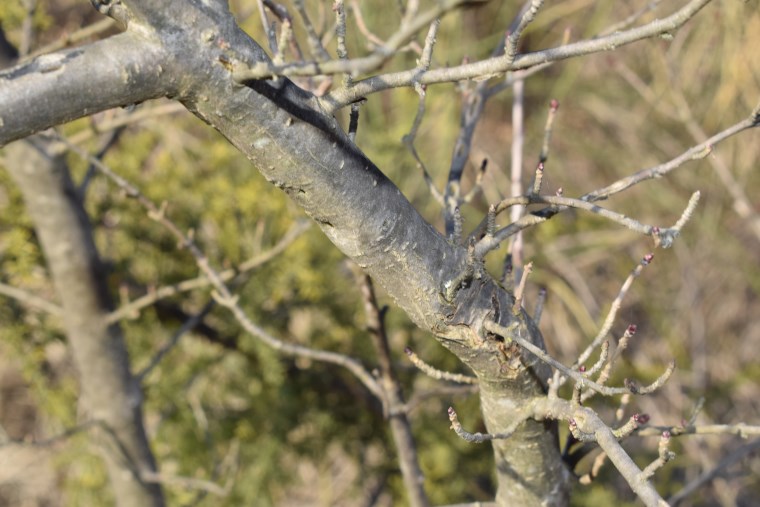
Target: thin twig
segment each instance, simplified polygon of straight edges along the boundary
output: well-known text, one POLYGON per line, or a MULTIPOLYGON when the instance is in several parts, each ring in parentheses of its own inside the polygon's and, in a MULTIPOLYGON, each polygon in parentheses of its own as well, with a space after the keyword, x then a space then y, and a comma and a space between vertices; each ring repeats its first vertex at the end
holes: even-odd
POLYGON ((405 347, 404 351, 414 365, 424 373, 432 378, 439 380, 444 380, 464 384, 476 385, 478 383, 477 378, 466 375, 453 373, 437 369, 427 363, 408 347, 405 347))
MULTIPOLYGON (((387 89, 411 85, 415 79, 422 84, 454 82, 477 78, 482 79, 503 74, 509 71, 519 70, 584 55, 615 49, 624 45, 672 32, 679 28, 712 0, 691 0, 679 10, 667 17, 655 20, 642 26, 591 39, 563 45, 549 49, 517 55, 511 64, 501 56, 496 56, 473 63, 468 63, 457 66, 430 70, 420 75, 414 70, 383 74, 359 81, 350 90, 339 89, 322 98, 325 109, 331 112, 352 102, 358 98, 387 89)), ((314 75, 326 72, 315 65, 304 65, 304 67, 283 69, 282 74, 297 74, 314 75)), ((360 67, 365 63, 360 59, 348 61, 339 68, 331 69, 332 73, 340 73, 356 67, 360 67)), ((253 73, 249 78, 260 78, 268 76, 263 67, 257 73, 253 73)))
POLYGON ((525 422, 529 416, 530 412, 526 410, 525 417, 519 417, 512 422, 505 432, 494 434, 486 434, 478 432, 471 433, 464 430, 458 420, 457 412, 452 407, 448 407, 448 414, 451 424, 451 428, 464 440, 471 443, 481 443, 493 440, 510 438, 521 424, 525 422))
POLYGON ((0 294, 12 298, 29 307, 41 310, 55 316, 63 316, 63 309, 59 306, 43 298, 21 289, 0 282, 0 294))
MULTIPOLYGON (((159 300, 167 298, 177 294, 206 287, 212 283, 205 275, 195 278, 183 281, 173 285, 165 286, 150 291, 146 294, 114 310, 108 317, 108 322, 112 323, 127 318, 135 318, 140 310, 154 304, 159 300)), ((236 267, 222 271, 218 273, 220 279, 226 282, 232 280, 257 268, 276 257, 305 232, 312 224, 305 220, 298 220, 273 247, 252 257, 236 267)))
POLYGON ((91 156, 84 150, 61 138, 61 141, 73 151, 94 165, 130 197, 134 199, 147 210, 148 216, 163 226, 177 239, 180 246, 187 249, 195 259, 197 265, 214 287, 212 294, 217 303, 229 309, 241 326, 250 334, 256 337, 273 349, 287 355, 296 356, 338 365, 350 370, 377 398, 383 398, 382 389, 371 375, 358 360, 342 354, 309 348, 301 345, 289 343, 276 338, 254 323, 246 314, 237 302, 238 297, 231 293, 219 273, 212 268, 207 258, 191 238, 184 234, 174 222, 167 218, 164 206, 159 207, 144 195, 133 185, 110 169, 107 165, 91 156))
POLYGON ((383 46, 377 48, 368 56, 352 59, 343 60, 339 59, 320 62, 297 62, 280 66, 276 66, 269 62, 261 61, 249 67, 241 66, 233 71, 233 79, 239 82, 282 76, 310 76, 334 74, 350 74, 355 75, 370 72, 378 68, 394 55, 399 48, 411 37, 424 27, 429 25, 433 20, 471 0, 442 0, 434 7, 418 15, 410 23, 402 23, 397 31, 389 37, 383 46))
POLYGON ((385 396, 382 400, 385 407, 387 416, 390 420, 391 431, 398 456, 403 480, 411 507, 425 507, 430 504, 424 489, 424 477, 419 465, 417 450, 407 413, 401 386, 393 366, 385 324, 385 311, 379 307, 371 278, 363 273, 357 275, 361 290, 367 319, 367 324, 378 361, 380 382, 385 396))
POLYGON ((643 170, 619 180, 603 188, 585 194, 581 199, 591 202, 605 199, 644 181, 661 177, 689 161, 702 159, 709 155, 717 144, 743 131, 760 125, 760 118, 757 111, 753 111, 751 116, 714 135, 704 142, 690 148, 677 157, 665 163, 643 170))
POLYGON ((116 26, 116 21, 111 18, 106 18, 84 27, 70 34, 65 34, 59 39, 52 43, 34 50, 18 61, 22 64, 40 55, 53 52, 75 44, 85 39, 99 34, 116 26))
POLYGON ((631 272, 622 285, 617 295, 613 301, 599 332, 587 347, 579 356, 573 365, 579 365, 585 363, 593 352, 607 337, 623 300, 636 278, 640 275, 644 268, 652 262, 653 258, 653 254, 647 254, 642 259, 631 272))
POLYGON ((672 506, 676 506, 703 486, 722 474, 726 469, 735 463, 743 459, 750 454, 760 449, 760 438, 737 449, 721 460, 716 466, 709 470, 704 472, 686 485, 676 494, 668 498, 668 503, 672 506))
POLYGON ((632 390, 631 387, 614 388, 600 385, 593 381, 587 378, 581 373, 565 366, 532 343, 519 335, 520 328, 516 333, 511 329, 500 325, 492 321, 485 321, 483 326, 487 331, 501 336, 508 342, 513 341, 530 352, 542 361, 560 371, 566 376, 573 379, 583 387, 597 391, 601 394, 609 396, 613 395, 630 393, 637 394, 648 394, 651 390, 652 386, 661 386, 668 380, 674 369, 674 363, 671 362, 663 374, 654 382, 645 388, 632 390))

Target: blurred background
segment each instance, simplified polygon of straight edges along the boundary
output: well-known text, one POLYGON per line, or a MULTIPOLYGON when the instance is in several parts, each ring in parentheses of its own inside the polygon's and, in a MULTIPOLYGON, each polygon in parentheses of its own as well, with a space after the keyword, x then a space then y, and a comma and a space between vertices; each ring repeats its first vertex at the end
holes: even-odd
MULTIPOLYGON (((225 308, 215 308, 144 377, 146 427, 163 473, 212 481, 228 488, 225 497, 183 485, 164 485, 170 505, 388 506, 404 504, 403 486, 382 407, 348 371, 319 363, 282 357, 243 332, 225 308)), ((760 201, 760 132, 754 129, 721 143, 705 158, 685 164, 664 178, 645 182, 604 202, 604 206, 646 223, 667 227, 676 222, 694 190, 702 191, 699 206, 672 249, 659 250, 627 295, 611 333, 616 338, 632 323, 639 329, 612 382, 618 386, 626 376, 648 384, 675 358, 677 373, 655 396, 633 398, 627 410, 649 414, 654 425, 677 425, 701 404, 697 424, 760 424, 760 201)), ((760 99, 760 15, 757 1, 715 0, 668 40, 656 39, 553 65, 525 80, 524 179, 530 183, 539 154, 550 100, 559 102, 543 190, 576 197, 645 168, 665 162, 747 117, 760 99)), ((191 230, 216 269, 232 268, 270 249, 305 215, 220 136, 170 101, 158 101, 127 110, 107 111, 59 128, 73 141, 95 153, 115 131, 102 127, 127 118, 103 160, 156 202, 168 201, 168 215, 182 228, 191 230)), ((0 506, 108 505, 111 494, 103 468, 84 431, 49 440, 78 425, 77 380, 59 318, 0 294, 0 506)), ((548 294, 541 325, 550 353, 568 365, 595 335, 628 273, 654 248, 651 240, 584 212, 569 211, 525 233, 525 258, 534 263, 526 305, 531 311, 541 286, 548 294)), ((251 319, 282 339, 355 356, 371 369, 376 363, 351 265, 313 226, 276 257, 253 271, 238 291, 251 319)), ((463 442, 450 430, 445 408, 454 405, 468 431, 483 430, 476 393, 449 387, 418 372, 402 352, 406 345, 438 368, 465 373, 465 368, 430 336, 418 330, 381 294, 387 305, 391 347, 405 388, 428 493, 435 504, 493 499, 491 447, 463 442)), ((86 202, 101 254, 110 268, 110 286, 118 306, 199 275, 194 260, 141 209, 72 154, 69 161, 75 181, 87 180, 86 202)), ((441 213, 402 138, 410 130, 419 100, 413 89, 397 89, 371 96, 362 109, 356 143, 398 186, 422 214, 441 231, 441 213)), ((513 93, 507 88, 489 101, 476 131, 463 187, 468 191, 483 158, 490 160, 481 195, 462 210, 467 231, 479 224, 489 205, 509 194, 513 93)), ((54 302, 55 295, 29 218, 7 171, 0 171, 0 282, 54 302)), ((103 19, 87 2, 68 0, 0 0, 0 24, 11 46, 33 52, 103 19)), ((646 6, 647 1, 611 2, 571 0, 547 3, 525 35, 520 50, 534 51, 593 36, 646 6)), ((521 6, 516 1, 492 1, 447 15, 441 26, 432 61, 439 67, 488 57, 521 6)), ((207 287, 165 297, 121 319, 135 372, 142 371, 189 317, 199 312, 211 299, 207 287)), ((415 147, 442 191, 459 127, 463 91, 475 83, 431 85, 415 147)), ((679 436, 671 447, 679 455, 654 476, 658 491, 667 498, 750 442, 735 435, 679 436)), ((737 459, 685 501, 685 505, 753 505, 760 496, 760 461, 756 452, 737 459)), ((367 31, 384 40, 401 19, 395 2, 347 1, 349 55, 360 56, 369 52, 367 31)), ((574 506, 637 505, 636 498, 609 463, 593 484, 575 488, 574 506)), ((336 55, 332 3, 312 1, 306 7, 329 52, 336 55)), ((264 40, 256 1, 231 1, 241 26, 260 42, 264 40)), ((624 444, 641 467, 657 456, 657 438, 631 437, 624 444)), ((636 22, 640 24, 670 14, 686 1, 669 0, 636 22)), ((382 71, 412 68, 418 55, 410 50, 393 58, 382 71)), ((294 34, 305 52, 309 47, 292 3, 284 2, 294 18, 294 34)), ((595 400, 594 407, 611 422, 618 400, 595 400)), ((505 249, 491 255, 488 268, 499 277, 505 249)), ((119 31, 112 26, 82 43, 119 31)))

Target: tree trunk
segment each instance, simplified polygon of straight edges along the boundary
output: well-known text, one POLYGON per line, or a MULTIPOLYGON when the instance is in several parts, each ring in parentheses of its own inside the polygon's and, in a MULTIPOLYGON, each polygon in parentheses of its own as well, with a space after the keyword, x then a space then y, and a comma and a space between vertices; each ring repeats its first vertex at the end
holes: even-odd
POLYGON ((6 163, 21 191, 45 255, 52 279, 64 311, 64 325, 80 378, 81 403, 86 419, 97 422, 98 448, 106 464, 117 505, 124 507, 160 506, 164 504, 160 486, 142 481, 141 474, 146 471, 155 473, 156 467, 143 426, 141 389, 129 370, 129 360, 121 329, 106 322, 112 307, 105 283, 106 274, 96 250, 89 221, 79 199, 62 156, 52 156, 52 144, 39 135, 28 140, 16 142, 6 149, 6 163))

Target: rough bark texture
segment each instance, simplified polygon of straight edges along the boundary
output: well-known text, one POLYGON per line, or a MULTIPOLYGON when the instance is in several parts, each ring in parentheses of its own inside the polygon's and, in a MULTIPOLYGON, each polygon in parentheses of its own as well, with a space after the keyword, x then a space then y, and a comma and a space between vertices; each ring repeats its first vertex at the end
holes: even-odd
POLYGON ((6 149, 6 163, 21 191, 42 247, 63 309, 66 332, 80 377, 81 401, 87 419, 99 422, 99 448, 106 463, 115 498, 119 507, 161 506, 164 502, 159 485, 145 483, 141 478, 142 471, 155 472, 156 467, 142 423, 142 392, 130 371, 126 348, 120 327, 106 323, 111 307, 105 284, 105 274, 94 244, 89 223, 63 159, 50 157, 50 144, 38 136, 28 141, 17 142, 6 149))
MULTIPOLYGON (((433 334, 471 368, 480 379, 483 413, 490 433, 505 431, 517 417, 515 409, 526 399, 543 393, 548 372, 529 356, 520 357, 519 349, 505 347, 504 341, 482 331, 483 320, 493 319, 506 326, 517 320, 514 331, 542 346, 541 334, 525 315, 515 317, 511 311, 513 297, 476 266, 471 277, 465 279, 450 301, 445 298, 446 288, 466 270, 467 253, 461 246, 453 245, 423 219, 390 180, 351 142, 334 119, 321 110, 316 99, 286 79, 237 84, 231 74, 236 65, 251 64, 267 57, 261 48, 237 27, 224 2, 193 0, 169 3, 155 0, 128 0, 99 7, 126 25, 133 44, 130 55, 145 53, 146 64, 131 60, 115 64, 132 77, 131 97, 148 98, 163 90, 229 139, 270 182, 282 189, 309 214, 336 245, 381 284, 417 325, 433 334)), ((554 430, 548 424, 530 421, 522 425, 511 439, 494 444, 499 489, 497 499, 501 505, 566 505, 568 496, 567 473, 561 463, 554 430)), ((0 144, 77 115, 68 104, 56 105, 75 90, 77 79, 68 74, 82 72, 74 57, 57 70, 57 90, 48 91, 45 113, 52 120, 0 131, 0 144)), ((88 65, 113 65, 115 60, 108 52, 115 44, 104 40, 78 56, 89 58, 88 65)), ((107 90, 92 99, 93 107, 81 107, 80 116, 117 104, 116 95, 107 90)), ((0 90, 0 112, 15 100, 0 90)), ((110 354, 122 359, 123 348, 118 343, 110 354)))

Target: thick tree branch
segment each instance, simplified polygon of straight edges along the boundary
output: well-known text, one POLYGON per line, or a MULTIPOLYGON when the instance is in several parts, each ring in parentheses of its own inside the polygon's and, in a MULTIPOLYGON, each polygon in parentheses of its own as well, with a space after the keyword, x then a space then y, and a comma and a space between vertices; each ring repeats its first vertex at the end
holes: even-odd
POLYGON ((165 74, 165 61, 169 58, 160 45, 135 32, 127 32, 86 46, 41 56, 0 73, 0 146, 44 129, 110 108, 129 105, 170 94, 173 86, 165 74))

